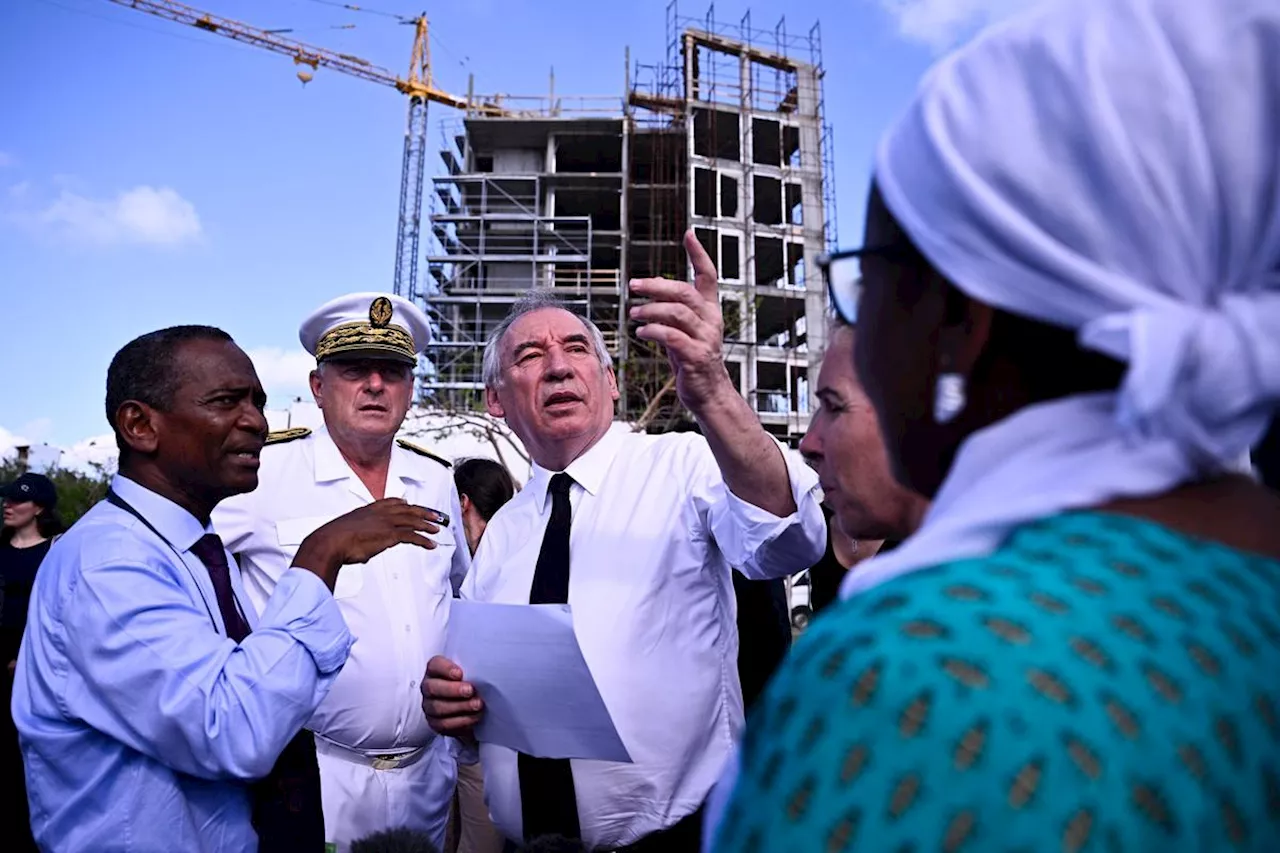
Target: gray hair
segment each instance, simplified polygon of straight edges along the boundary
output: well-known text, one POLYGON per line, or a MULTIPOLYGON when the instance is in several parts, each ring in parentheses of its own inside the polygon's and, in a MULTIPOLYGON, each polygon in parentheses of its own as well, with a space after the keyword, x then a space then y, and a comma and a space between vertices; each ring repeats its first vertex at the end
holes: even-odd
POLYGON ((496 388, 501 384, 502 372, 500 345, 506 333, 516 320, 527 314, 544 309, 560 309, 572 314, 580 320, 591 338, 597 356, 604 370, 613 370, 613 364, 601 331, 591 320, 572 310, 564 300, 550 290, 531 290, 514 303, 508 313, 488 337, 483 353, 482 368, 482 378, 486 388, 496 388))

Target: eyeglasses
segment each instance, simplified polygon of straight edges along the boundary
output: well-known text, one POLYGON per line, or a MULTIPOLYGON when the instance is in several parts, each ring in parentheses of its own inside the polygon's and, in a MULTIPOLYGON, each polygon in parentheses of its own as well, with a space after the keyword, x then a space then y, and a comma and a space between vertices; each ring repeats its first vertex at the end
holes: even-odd
POLYGON ((899 245, 883 245, 879 246, 867 246, 850 250, 839 251, 820 257, 818 263, 827 282, 830 302, 838 315, 845 323, 856 324, 858 299, 861 288, 862 270, 862 257, 873 256, 900 263, 911 260, 912 254, 907 247, 899 245))

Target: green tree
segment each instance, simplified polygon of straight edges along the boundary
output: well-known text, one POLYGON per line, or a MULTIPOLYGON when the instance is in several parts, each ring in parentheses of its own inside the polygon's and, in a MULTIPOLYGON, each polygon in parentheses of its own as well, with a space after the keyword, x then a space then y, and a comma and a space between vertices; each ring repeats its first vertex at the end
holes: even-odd
MULTIPOLYGON (((42 472, 52 480, 57 490, 58 498, 57 510, 64 523, 69 527, 94 505, 105 497, 110 481, 110 474, 100 466, 95 466, 93 475, 67 469, 55 468, 42 472)), ((0 484, 9 484, 25 470, 15 460, 0 461, 0 484)))

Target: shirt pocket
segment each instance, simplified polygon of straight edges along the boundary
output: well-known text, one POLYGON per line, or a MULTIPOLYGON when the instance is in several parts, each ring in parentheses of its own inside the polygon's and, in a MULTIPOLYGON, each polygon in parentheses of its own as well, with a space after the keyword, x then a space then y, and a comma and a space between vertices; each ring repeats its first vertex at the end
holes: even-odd
MULTIPOLYGON (((315 530, 337 517, 332 515, 287 519, 276 522, 278 542, 281 549, 291 561, 302 541, 315 530)), ((363 586, 363 575, 364 567, 360 565, 345 565, 339 571, 333 594, 336 599, 349 598, 359 593, 363 586)))

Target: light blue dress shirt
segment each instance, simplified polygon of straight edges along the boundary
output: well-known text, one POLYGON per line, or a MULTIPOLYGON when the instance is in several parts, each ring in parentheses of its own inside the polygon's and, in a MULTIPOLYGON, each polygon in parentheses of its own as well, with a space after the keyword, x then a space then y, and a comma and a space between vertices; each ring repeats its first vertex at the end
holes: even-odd
POLYGON ((281 750, 309 719, 343 666, 353 641, 330 593, 316 575, 301 569, 287 570, 260 616, 248 605, 236 571, 232 572, 233 589, 254 632, 238 645, 226 637, 207 570, 189 548, 210 529, 174 503, 119 475, 111 488, 155 527, 172 548, 126 511, 103 501, 92 509, 51 548, 36 581, 15 678, 12 708, 24 758, 33 833, 42 849, 67 853, 148 853, 152 851, 256 851, 247 783, 268 774, 281 750))

